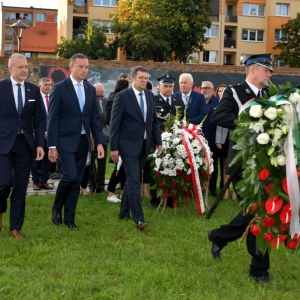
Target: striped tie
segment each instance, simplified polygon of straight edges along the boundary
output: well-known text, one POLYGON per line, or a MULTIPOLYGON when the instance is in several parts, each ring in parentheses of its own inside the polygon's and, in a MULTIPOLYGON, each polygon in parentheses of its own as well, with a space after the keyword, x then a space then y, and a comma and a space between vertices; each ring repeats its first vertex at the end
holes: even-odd
MULTIPOLYGON (((20 83, 17 84, 18 88, 18 97, 17 95, 18 99, 18 116, 20 116, 22 112, 23 108, 23 102, 22 98, 21 85, 20 83)), ((21 132, 21 127, 20 122, 18 125, 17 134, 20 134, 21 132)))

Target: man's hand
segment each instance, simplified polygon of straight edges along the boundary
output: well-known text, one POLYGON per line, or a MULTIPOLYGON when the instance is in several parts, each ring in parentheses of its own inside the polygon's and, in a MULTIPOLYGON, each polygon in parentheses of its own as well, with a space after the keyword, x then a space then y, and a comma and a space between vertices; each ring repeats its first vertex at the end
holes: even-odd
POLYGON ((97 158, 99 159, 104 158, 105 154, 105 152, 102 144, 98 144, 97 147, 97 158))
POLYGON ((111 158, 114 163, 118 163, 119 159, 119 151, 111 151, 111 158))
POLYGON ((49 148, 48 155, 48 159, 52 162, 57 162, 58 154, 57 150, 55 149, 57 148, 49 148))
POLYGON ((36 151, 37 153, 36 160, 39 161, 43 159, 45 154, 44 151, 45 150, 41 147, 37 147, 37 151, 36 151))
POLYGON ((221 149, 222 149, 222 144, 220 143, 216 143, 216 148, 221 149))
POLYGON ((156 145, 156 150, 157 154, 161 154, 160 153, 162 150, 162 145, 158 145, 157 147, 156 145))

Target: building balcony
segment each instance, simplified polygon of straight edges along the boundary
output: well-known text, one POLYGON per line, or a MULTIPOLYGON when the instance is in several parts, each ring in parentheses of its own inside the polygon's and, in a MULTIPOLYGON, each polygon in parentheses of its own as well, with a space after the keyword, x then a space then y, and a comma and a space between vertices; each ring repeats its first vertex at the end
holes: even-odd
POLYGON ((211 22, 219 22, 219 16, 217 15, 210 15, 209 18, 211 22))
POLYGON ((73 8, 73 12, 75 13, 86 14, 88 13, 88 5, 86 0, 75 0, 73 8))
POLYGON ((5 40, 7 40, 12 41, 13 37, 13 35, 5 35, 5 40))
MULTIPOLYGON (((11 25, 17 22, 19 20, 13 19, 5 19, 5 24, 7 25, 11 25)), ((32 20, 19 19, 23 22, 22 23, 28 24, 26 25, 32 26, 33 22, 32 20)))
POLYGON ((238 22, 238 18, 237 15, 232 15, 228 16, 225 16, 225 22, 232 23, 237 23, 238 22))
POLYGON ((231 39, 228 39, 224 40, 224 48, 236 48, 236 40, 231 39))

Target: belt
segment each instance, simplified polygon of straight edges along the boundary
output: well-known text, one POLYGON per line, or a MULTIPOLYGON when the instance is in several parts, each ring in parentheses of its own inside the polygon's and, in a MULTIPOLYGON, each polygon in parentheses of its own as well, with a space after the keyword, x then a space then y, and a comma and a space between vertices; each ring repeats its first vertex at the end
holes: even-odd
POLYGON ((81 134, 81 137, 85 137, 87 135, 85 134, 81 134))
POLYGON ((17 137, 24 136, 24 133, 19 133, 21 134, 17 134, 17 137))

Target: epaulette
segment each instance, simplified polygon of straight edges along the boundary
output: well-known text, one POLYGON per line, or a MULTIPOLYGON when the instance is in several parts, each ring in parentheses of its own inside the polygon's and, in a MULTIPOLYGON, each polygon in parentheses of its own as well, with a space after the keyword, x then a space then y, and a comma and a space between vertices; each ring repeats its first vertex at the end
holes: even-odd
POLYGON ((183 100, 181 98, 176 96, 172 96, 172 100, 173 98, 175 102, 177 100, 183 100))

